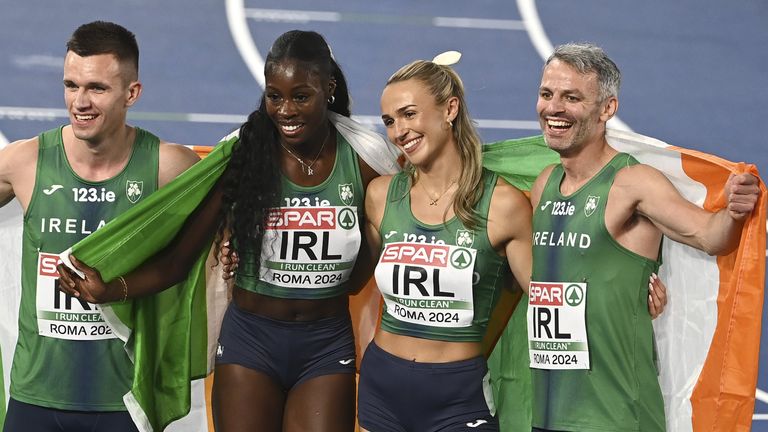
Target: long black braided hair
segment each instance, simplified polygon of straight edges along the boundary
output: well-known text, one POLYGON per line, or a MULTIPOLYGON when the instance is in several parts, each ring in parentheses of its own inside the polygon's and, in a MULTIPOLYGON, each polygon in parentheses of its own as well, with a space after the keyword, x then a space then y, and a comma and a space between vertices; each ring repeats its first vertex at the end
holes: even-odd
MULTIPOLYGON (((259 257, 261 253, 261 242, 264 220, 269 208, 278 205, 281 193, 280 148, 278 130, 267 114, 265 96, 262 95, 259 106, 240 127, 239 140, 235 145, 224 176, 224 195, 222 212, 215 242, 217 252, 228 228, 234 251, 238 249, 237 245, 250 244, 249 250, 259 257)), ((275 41, 266 58, 265 65, 265 77, 277 65, 284 61, 300 61, 326 79, 335 81, 336 86, 333 100, 327 104, 328 109, 346 117, 350 116, 350 99, 346 80, 323 36, 313 31, 292 30, 283 34, 275 41)))

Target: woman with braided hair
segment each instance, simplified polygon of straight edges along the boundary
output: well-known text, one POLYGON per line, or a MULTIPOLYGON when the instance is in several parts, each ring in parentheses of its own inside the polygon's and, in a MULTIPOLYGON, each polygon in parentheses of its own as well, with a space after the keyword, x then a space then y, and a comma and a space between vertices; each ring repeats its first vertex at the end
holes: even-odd
MULTIPOLYGON (((266 87, 259 106, 241 127, 225 173, 187 221, 172 243, 137 269, 106 285, 96 271, 74 261, 87 275, 84 281, 62 269, 62 288, 95 303, 122 299, 123 287, 131 298, 158 292, 184 278, 200 250, 212 236, 217 250, 229 239, 226 249, 235 251, 240 263, 234 275, 233 299, 224 318, 217 353, 213 394, 214 419, 217 431, 298 431, 334 432, 354 430, 356 354, 347 298, 372 271, 358 267, 355 262, 370 263, 369 259, 357 260, 358 252, 367 253, 360 225, 364 219, 363 202, 366 185, 379 174, 355 152, 360 145, 340 132, 358 127, 348 117, 350 100, 345 79, 322 35, 308 31, 290 31, 278 37, 265 60, 266 87)), ((398 169, 392 157, 389 172, 398 169)))

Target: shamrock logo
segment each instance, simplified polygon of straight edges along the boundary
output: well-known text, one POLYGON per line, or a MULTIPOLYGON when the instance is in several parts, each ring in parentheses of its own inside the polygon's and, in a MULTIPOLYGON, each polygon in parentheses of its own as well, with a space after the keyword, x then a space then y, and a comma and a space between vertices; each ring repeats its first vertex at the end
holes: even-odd
POLYGON ((342 201, 345 205, 351 205, 354 198, 353 188, 351 183, 347 184, 339 184, 339 196, 342 201))
POLYGON ((140 198, 142 194, 143 190, 143 181, 136 181, 128 180, 126 184, 126 195, 128 199, 132 203, 136 203, 140 198))
POLYGON ((474 232, 469 230, 465 230, 461 229, 462 230, 457 230, 456 237, 456 243, 458 246, 471 247, 474 242, 474 232))

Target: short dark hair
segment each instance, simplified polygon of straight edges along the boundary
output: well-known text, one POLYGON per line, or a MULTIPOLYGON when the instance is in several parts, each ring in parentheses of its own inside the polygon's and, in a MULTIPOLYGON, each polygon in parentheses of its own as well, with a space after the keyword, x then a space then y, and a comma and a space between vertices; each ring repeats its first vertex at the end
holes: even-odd
POLYGON ((112 54, 122 63, 132 64, 138 74, 139 60, 139 51, 137 42, 134 34, 118 24, 105 21, 94 21, 80 26, 74 32, 67 43, 67 51, 71 51, 82 57, 104 54, 112 54))

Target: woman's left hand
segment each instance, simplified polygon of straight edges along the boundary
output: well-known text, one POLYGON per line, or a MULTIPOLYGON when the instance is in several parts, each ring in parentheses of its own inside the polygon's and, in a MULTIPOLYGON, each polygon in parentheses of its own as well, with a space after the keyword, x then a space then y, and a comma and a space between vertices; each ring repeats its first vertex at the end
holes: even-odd
POLYGON ((649 285, 649 291, 648 302, 649 312, 652 318, 655 319, 662 314, 667 303, 667 291, 666 287, 655 273, 653 273, 650 278, 649 285))

